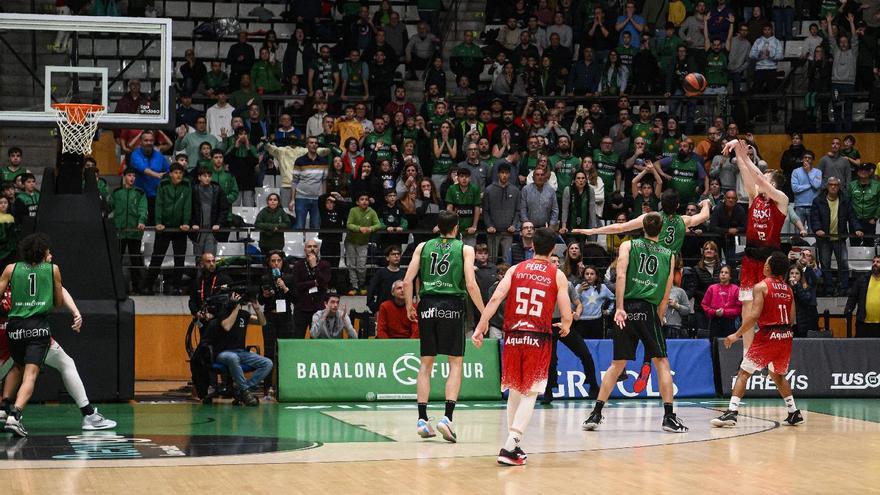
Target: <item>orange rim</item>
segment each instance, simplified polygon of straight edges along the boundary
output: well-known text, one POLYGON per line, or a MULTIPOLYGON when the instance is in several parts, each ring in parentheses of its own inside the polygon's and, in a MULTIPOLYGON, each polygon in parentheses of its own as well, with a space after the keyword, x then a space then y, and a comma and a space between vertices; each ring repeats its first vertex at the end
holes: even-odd
POLYGON ((85 120, 88 113, 100 111, 104 110, 105 106, 98 104, 63 103, 56 104, 51 104, 52 108, 66 113, 68 121, 75 124, 82 124, 85 120))

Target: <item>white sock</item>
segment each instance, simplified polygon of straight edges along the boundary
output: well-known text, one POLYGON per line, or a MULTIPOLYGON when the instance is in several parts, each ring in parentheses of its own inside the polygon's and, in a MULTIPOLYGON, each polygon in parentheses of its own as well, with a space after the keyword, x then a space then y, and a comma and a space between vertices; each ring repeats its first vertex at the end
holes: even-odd
POLYGON ((535 404, 538 395, 534 393, 529 394, 521 397, 510 431, 518 432, 520 440, 521 439, 533 413, 535 404))
POLYGON ((507 420, 508 430, 513 429, 513 424, 522 396, 522 394, 510 388, 508 392, 507 415, 507 420))
POLYGON ((741 398, 736 396, 732 395, 729 403, 728 410, 733 411, 738 411, 738 409, 740 402, 741 398))
POLYGON ((504 445, 504 449, 508 451, 513 451, 519 444, 521 440, 521 433, 511 430, 504 445))
POLYGON ((789 413, 794 413, 797 409, 793 396, 789 395, 789 396, 783 398, 789 413))

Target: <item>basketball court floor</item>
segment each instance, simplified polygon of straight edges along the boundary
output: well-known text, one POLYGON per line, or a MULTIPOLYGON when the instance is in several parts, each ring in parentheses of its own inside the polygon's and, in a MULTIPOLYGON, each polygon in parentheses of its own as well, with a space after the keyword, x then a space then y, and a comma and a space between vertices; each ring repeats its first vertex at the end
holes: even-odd
MULTIPOLYGON (((537 408, 522 445, 529 455, 527 467, 500 467, 494 459, 505 436, 505 411, 503 402, 461 403, 454 412, 460 443, 450 445, 439 438, 424 441, 415 434, 415 404, 406 403, 298 404, 262 404, 257 408, 242 408, 223 403, 212 406, 161 403, 111 404, 100 406, 100 411, 120 422, 115 431, 81 432, 78 410, 71 405, 37 405, 27 408, 24 419, 31 435, 27 440, 0 436, 0 486, 14 493, 155 493, 158 487, 178 493, 323 493, 564 493, 629 488, 657 493, 879 493, 880 484, 880 400, 799 400, 807 422, 799 427, 781 426, 786 411, 779 400, 745 400, 736 429, 713 429, 708 421, 726 407, 726 400, 677 400, 678 414, 691 429, 688 434, 663 433, 659 428, 663 408, 655 401, 623 400, 606 407, 606 422, 595 432, 583 432, 580 427, 592 404, 586 401, 559 401, 537 408)), ((442 409, 433 409, 432 416, 442 416, 442 409)))

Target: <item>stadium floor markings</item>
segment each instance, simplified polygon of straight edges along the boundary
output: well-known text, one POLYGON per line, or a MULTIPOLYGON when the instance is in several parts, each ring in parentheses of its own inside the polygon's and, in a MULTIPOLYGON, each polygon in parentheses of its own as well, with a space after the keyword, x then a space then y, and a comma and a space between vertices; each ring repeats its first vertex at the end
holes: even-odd
POLYGON ((665 433, 658 428, 662 410, 656 401, 625 401, 612 403, 606 410, 606 422, 597 432, 583 432, 579 427, 589 410, 589 402, 558 401, 551 407, 538 407, 523 443, 530 457, 526 468, 499 468, 493 460, 504 434, 505 414, 503 402, 463 403, 454 413, 461 442, 452 446, 439 439, 424 441, 415 436, 413 425, 414 409, 406 404, 266 404, 249 409, 220 405, 209 407, 191 404, 111 404, 99 406, 103 412, 119 421, 115 440, 89 442, 103 435, 82 435, 74 406, 32 406, 24 417, 32 437, 24 441, 0 437, 0 458, 4 453, 13 459, 0 462, 0 482, 14 493, 155 493, 156 484, 181 492, 226 494, 246 480, 260 480, 262 490, 331 490, 355 493, 438 491, 449 493, 501 492, 514 494, 571 491, 572 487, 653 489, 660 494, 675 491, 726 492, 733 482, 739 491, 762 493, 868 493, 880 484, 880 469, 875 453, 880 450, 880 400, 800 400, 808 423, 796 428, 776 426, 786 413, 778 400, 747 400, 737 429, 709 429, 708 420, 724 408, 725 400, 679 401, 678 413, 692 430, 684 435, 665 433), (46 452, 67 457, 39 460, 46 452), (141 458, 113 458, 121 451, 141 458), (129 450, 133 438, 141 442, 129 450))

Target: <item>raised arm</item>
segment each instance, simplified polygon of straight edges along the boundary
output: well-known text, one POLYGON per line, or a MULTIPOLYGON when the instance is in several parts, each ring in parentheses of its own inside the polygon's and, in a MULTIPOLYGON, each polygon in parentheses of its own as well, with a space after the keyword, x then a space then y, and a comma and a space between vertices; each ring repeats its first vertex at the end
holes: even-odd
POLYGON ((574 229, 571 231, 575 234, 589 235, 604 234, 617 234, 635 231, 643 228, 643 219, 646 214, 643 214, 638 217, 623 223, 614 223, 602 227, 590 229, 574 229))
POLYGON ((689 216, 682 216, 682 219, 688 228, 702 225, 709 220, 711 212, 711 202, 707 199, 705 199, 700 202, 701 210, 697 215, 689 216))
POLYGON ((789 202, 788 196, 783 192, 775 188, 773 185, 755 165, 748 155, 748 150, 744 142, 736 140, 732 140, 726 144, 723 151, 727 154, 731 150, 735 151, 737 159, 737 166, 743 179, 744 184, 747 188, 751 182, 750 201, 757 195, 763 193, 776 202, 778 209, 784 213, 786 212, 789 202))

